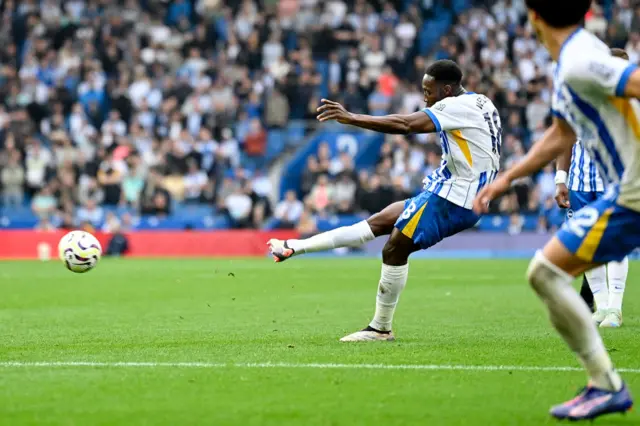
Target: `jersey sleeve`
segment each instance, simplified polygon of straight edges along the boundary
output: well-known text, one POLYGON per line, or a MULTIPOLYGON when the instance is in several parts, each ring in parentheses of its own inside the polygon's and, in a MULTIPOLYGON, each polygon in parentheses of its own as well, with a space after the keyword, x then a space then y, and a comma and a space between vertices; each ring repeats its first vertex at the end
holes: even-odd
POLYGON ((462 128, 466 114, 466 111, 461 104, 454 99, 446 99, 436 103, 433 107, 421 109, 422 111, 430 117, 434 123, 437 132, 455 130, 462 128))
POLYGON ((552 96, 550 114, 554 117, 558 118, 564 121, 568 121, 566 115, 566 103, 563 95, 560 88, 554 87, 554 92, 552 96))
POLYGON ((566 72, 565 80, 570 86, 578 90, 596 91, 608 96, 624 97, 626 86, 633 72, 637 69, 637 65, 618 57, 614 57, 603 52, 594 52, 581 60, 575 61, 566 72))

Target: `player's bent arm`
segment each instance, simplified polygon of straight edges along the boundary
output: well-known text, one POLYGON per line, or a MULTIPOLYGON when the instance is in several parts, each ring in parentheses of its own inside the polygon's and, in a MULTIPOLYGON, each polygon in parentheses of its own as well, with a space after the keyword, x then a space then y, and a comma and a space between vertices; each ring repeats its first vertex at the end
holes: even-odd
POLYGON ((567 146, 566 150, 556 159, 556 168, 555 181, 556 187, 555 200, 560 208, 570 208, 569 193, 567 185, 568 174, 571 164, 572 151, 573 146, 567 146))
POLYGON ((556 172, 563 172, 567 173, 569 170, 571 165, 571 161, 573 148, 573 144, 567 146, 563 152, 557 157, 556 162, 556 172))
POLYGON ((402 134, 404 135, 418 133, 432 133, 436 132, 436 126, 431 117, 423 112, 418 112, 407 115, 402 115, 398 114, 383 116, 373 116, 357 114, 352 114, 347 124, 366 129, 389 134, 402 134))
POLYGON ((524 159, 507 171, 505 175, 509 181, 513 181, 519 178, 529 176, 540 170, 546 165, 571 149, 576 140, 576 136, 572 128, 563 120, 555 117, 552 126, 547 130, 541 140, 535 143, 524 159))

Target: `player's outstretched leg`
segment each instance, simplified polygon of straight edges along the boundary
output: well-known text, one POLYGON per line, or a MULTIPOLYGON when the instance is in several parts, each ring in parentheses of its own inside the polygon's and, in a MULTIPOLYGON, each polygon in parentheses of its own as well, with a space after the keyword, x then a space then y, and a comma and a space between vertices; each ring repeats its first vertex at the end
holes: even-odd
POLYGON ((552 324, 585 367, 589 376, 589 383, 579 395, 566 403, 553 407, 551 411, 552 416, 561 419, 579 420, 592 419, 605 414, 628 411, 632 405, 631 396, 612 363, 586 305, 571 285, 574 278, 594 266, 579 259, 567 250, 558 238, 554 238, 542 251, 537 253, 531 263, 527 273, 530 284, 547 307, 552 324))
POLYGON ((369 326, 362 330, 343 337, 341 342, 380 341, 391 341, 395 339, 392 332, 392 323, 395 310, 401 293, 406 285, 408 274, 408 259, 411 253, 420 249, 412 239, 401 233, 398 229, 394 229, 382 252, 383 262, 376 300, 376 307, 374 317, 369 326))
POLYGON ((584 275, 586 280, 587 280, 595 302, 595 307, 596 309, 593 315, 593 319, 597 325, 600 325, 607 315, 609 306, 609 290, 607 286, 607 269, 604 265, 586 272, 584 275))
POLYGON ((585 275, 583 275, 583 279, 580 291, 580 295, 588 306, 592 313, 595 313, 595 306, 593 294, 590 287, 588 280, 585 273, 585 275))
POLYGON ((622 324, 622 305, 628 270, 628 258, 626 258, 621 262, 610 262, 607 266, 607 271, 609 286, 609 302, 608 306, 609 308, 606 316, 601 323, 599 327, 606 328, 611 328, 620 327, 622 324))
POLYGON ((282 262, 294 256, 307 253, 326 251, 343 247, 356 247, 372 240, 379 236, 390 234, 396 222, 404 209, 404 202, 398 202, 390 205, 367 220, 351 226, 342 227, 304 239, 282 240, 272 239, 268 241, 268 245, 275 262, 282 262))

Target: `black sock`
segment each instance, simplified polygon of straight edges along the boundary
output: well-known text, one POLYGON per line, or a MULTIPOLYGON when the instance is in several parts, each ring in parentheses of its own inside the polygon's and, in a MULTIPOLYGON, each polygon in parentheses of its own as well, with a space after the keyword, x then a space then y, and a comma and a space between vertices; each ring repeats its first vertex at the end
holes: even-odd
POLYGON ((583 276, 583 280, 580 292, 580 294, 583 299, 587 305, 588 305, 592 312, 595 312, 594 299, 593 294, 589 286, 588 280, 587 280, 586 276, 587 275, 583 276))

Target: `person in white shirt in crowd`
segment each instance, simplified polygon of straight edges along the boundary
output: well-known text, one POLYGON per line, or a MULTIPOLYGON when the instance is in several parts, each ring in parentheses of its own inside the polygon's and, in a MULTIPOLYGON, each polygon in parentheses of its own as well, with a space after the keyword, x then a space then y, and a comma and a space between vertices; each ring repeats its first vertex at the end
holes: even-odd
POLYGON ((286 193, 285 197, 276 207, 274 217, 279 220, 279 228, 288 229, 293 229, 297 224, 302 214, 304 207, 302 201, 298 200, 295 191, 291 190, 286 193))
POLYGON ((204 189, 208 181, 206 173, 198 167, 198 164, 192 159, 188 161, 188 171, 184 178, 184 201, 190 203, 196 203, 200 202, 203 189, 204 189))

